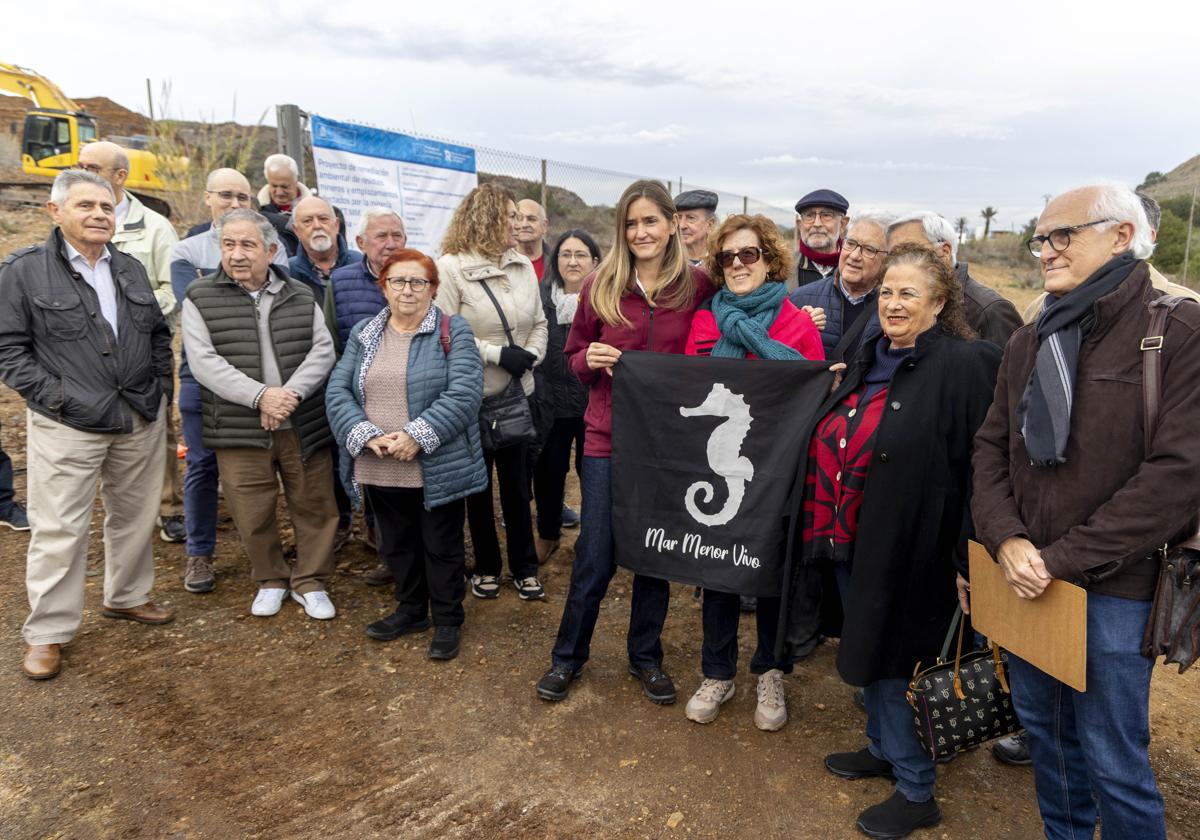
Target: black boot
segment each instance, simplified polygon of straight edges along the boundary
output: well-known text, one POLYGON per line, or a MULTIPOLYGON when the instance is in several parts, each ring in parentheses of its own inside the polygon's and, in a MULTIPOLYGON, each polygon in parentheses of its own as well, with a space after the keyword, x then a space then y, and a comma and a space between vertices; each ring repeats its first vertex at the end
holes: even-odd
POLYGON ((856 825, 864 834, 877 840, 894 840, 905 837, 917 829, 937 825, 941 819, 941 810, 934 799, 919 803, 911 802, 897 790, 888 800, 866 809, 860 814, 856 825))

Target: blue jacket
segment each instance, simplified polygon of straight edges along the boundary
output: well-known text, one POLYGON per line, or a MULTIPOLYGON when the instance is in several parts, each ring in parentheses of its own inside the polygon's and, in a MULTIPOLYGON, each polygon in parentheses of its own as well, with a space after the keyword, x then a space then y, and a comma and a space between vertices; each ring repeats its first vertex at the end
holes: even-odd
MULTIPOLYGON (((478 417, 483 391, 483 364, 468 322, 458 315, 450 316, 450 355, 445 354, 441 341, 441 310, 433 305, 412 339, 405 379, 410 421, 404 428, 422 447, 418 459, 424 484, 424 506, 428 510, 486 489, 488 478, 481 447, 478 417)), ((363 385, 391 312, 386 308, 370 319, 361 321, 351 330, 345 350, 326 384, 326 412, 336 442, 347 455, 340 458, 341 479, 352 499, 360 496, 358 485, 353 480, 353 463, 369 440, 386 432, 367 420, 363 385)))
POLYGON ((326 294, 324 308, 328 325, 337 342, 339 350, 345 349, 351 329, 363 319, 373 318, 388 304, 364 258, 350 262, 332 273, 328 285, 331 294, 326 294))
MULTIPOLYGON (((323 306, 328 281, 315 266, 302 244, 296 254, 289 259, 289 276, 306 283, 313 292, 319 306, 323 306)), ((358 250, 350 249, 343 234, 339 233, 337 239, 338 256, 330 275, 338 269, 356 260, 361 260, 363 256, 358 250)))
POLYGON ((838 286, 839 281, 835 272, 824 279, 801 286, 788 297, 797 308, 807 305, 824 309, 827 321, 820 335, 825 349, 826 360, 833 362, 846 361, 853 357, 857 349, 872 338, 883 333, 875 309, 877 290, 873 290, 868 294, 866 308, 860 317, 868 319, 857 342, 851 347, 847 348, 841 357, 835 358, 835 351, 842 338, 842 317, 845 295, 838 286))

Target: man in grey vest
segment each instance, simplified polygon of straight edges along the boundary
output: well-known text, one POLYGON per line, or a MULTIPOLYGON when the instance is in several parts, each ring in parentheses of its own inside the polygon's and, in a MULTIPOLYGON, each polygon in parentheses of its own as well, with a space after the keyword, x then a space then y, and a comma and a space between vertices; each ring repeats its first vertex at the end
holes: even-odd
POLYGON ((260 213, 241 208, 225 214, 215 225, 221 253, 220 269, 190 285, 182 309, 183 340, 191 371, 201 390, 204 445, 216 454, 226 500, 251 564, 251 574, 259 589, 250 611, 258 617, 277 614, 289 592, 312 619, 330 619, 336 613, 324 587, 334 568, 333 547, 337 525, 337 512, 330 480, 332 438, 324 412, 324 384, 335 360, 334 344, 310 288, 271 264, 280 246, 274 226, 260 213), (276 521, 277 469, 282 482, 294 531, 297 556, 292 568, 285 562, 276 521))

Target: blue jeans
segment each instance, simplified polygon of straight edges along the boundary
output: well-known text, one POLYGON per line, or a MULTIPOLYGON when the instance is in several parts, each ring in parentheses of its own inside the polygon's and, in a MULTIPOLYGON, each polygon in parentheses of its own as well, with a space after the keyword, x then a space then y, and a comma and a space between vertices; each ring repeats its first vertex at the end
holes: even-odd
MULTIPOLYGON (((735 677, 738 652, 738 633, 741 614, 740 595, 704 589, 702 610, 703 640, 701 655, 702 672, 705 678, 731 680, 735 677)), ((761 675, 774 668, 790 674, 793 669, 791 658, 777 661, 774 654, 781 599, 777 597, 761 597, 757 599, 756 618, 757 644, 750 666, 750 674, 761 675)))
MULTIPOLYGON (((613 553, 611 522, 611 459, 584 456, 581 484, 582 497, 581 532, 575 546, 575 555, 570 586, 552 656, 552 663, 578 671, 589 658, 590 645, 601 603, 616 569, 613 553)), ((661 636, 669 605, 669 581, 635 574, 633 585, 627 646, 630 664, 640 668, 661 667, 663 656, 661 636)))
POLYGON ((11 459, 0 446, 0 519, 6 519, 11 515, 13 503, 15 496, 13 479, 14 475, 11 459))
MULTIPOLYGON (((875 757, 891 763, 896 782, 895 788, 911 802, 925 802, 932 798, 936 772, 935 764, 927 752, 922 749, 916 733, 913 711, 905 698, 909 680, 895 678, 878 680, 864 687, 864 703, 867 714, 866 734, 869 741, 868 750, 875 757)), ((843 608, 846 607, 852 571, 850 563, 835 563, 834 569, 843 608)))
POLYGON ((1010 677, 1014 706, 1028 734, 1038 800, 1046 836, 1052 840, 1074 840, 1093 837, 1098 810, 1105 840, 1158 840, 1166 837, 1164 807, 1148 757, 1150 735, 1148 703, 1153 661, 1139 654, 1140 643, 1152 603, 1089 593, 1087 607, 1086 692, 1077 692, 1015 656, 1010 657, 1010 677))
POLYGON ((184 439, 187 446, 186 467, 183 482, 183 497, 187 538, 186 551, 188 556, 212 556, 215 550, 216 537, 219 475, 215 453, 205 447, 202 438, 202 412, 199 386, 194 381, 182 380, 179 391, 179 407, 184 439))

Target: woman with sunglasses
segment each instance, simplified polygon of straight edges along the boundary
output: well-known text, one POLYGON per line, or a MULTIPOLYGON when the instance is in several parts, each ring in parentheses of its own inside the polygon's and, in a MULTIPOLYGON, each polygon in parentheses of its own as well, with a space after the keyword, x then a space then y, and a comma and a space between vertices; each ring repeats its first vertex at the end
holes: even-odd
MULTIPOLYGON (((660 182, 640 179, 627 188, 616 206, 614 247, 581 286, 578 304, 565 349, 569 367, 589 389, 582 480, 582 527, 576 546, 570 586, 552 656, 552 666, 537 684, 537 696, 549 701, 563 700, 589 657, 590 643, 604 595, 616 569, 613 552, 611 514, 611 424, 612 370, 626 349, 682 354, 695 308, 715 292, 707 272, 690 266, 677 227, 674 201, 660 182)), ((634 574, 628 639, 629 671, 652 702, 666 705, 675 701, 675 687, 663 667, 661 635, 669 604, 669 582, 634 574)))
POLYGON ((464 498, 488 486, 476 418, 482 397, 483 367, 470 327, 462 317, 447 315, 431 302, 439 286, 438 269, 428 256, 410 248, 391 253, 380 269, 378 282, 388 304, 377 316, 361 321, 351 330, 344 353, 330 377, 326 391, 326 408, 333 434, 345 453, 341 456, 342 478, 352 499, 363 493, 375 510, 380 558, 389 567, 395 582, 396 611, 368 626, 367 635, 382 641, 429 628, 431 614, 435 632, 427 654, 432 659, 452 659, 458 653, 464 616, 464 498))
MULTIPOLYGON (((695 312, 686 346, 687 354, 713 357, 786 360, 824 360, 824 351, 820 334, 810 315, 787 300, 786 281, 792 269, 792 260, 775 223, 763 216, 734 215, 727 218, 713 236, 708 265, 719 291, 695 312)), ((739 594, 704 589, 702 610, 703 640, 701 663, 704 678, 685 709, 687 719, 706 725, 717 718, 722 704, 734 696, 740 610, 739 594)), ((792 671, 791 659, 778 660, 775 653, 780 597, 758 597, 756 610, 757 646, 749 670, 758 677, 755 725, 766 732, 782 728, 787 720, 783 675, 792 671)))
POLYGON ((534 371, 536 391, 554 418, 534 468, 534 495, 537 512, 535 545, 539 564, 545 563, 559 547, 562 526, 565 482, 571 461, 571 448, 575 444, 575 472, 581 476, 585 428, 583 416, 588 404, 588 390, 570 369, 563 351, 578 304, 579 292, 585 277, 593 271, 600 260, 601 252, 595 240, 584 230, 573 228, 559 237, 550 253, 541 285, 541 300, 548 324, 547 358, 534 371))

